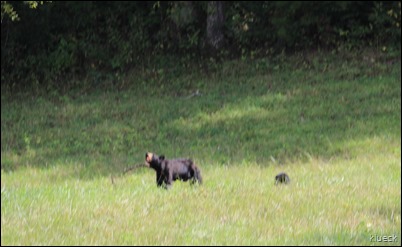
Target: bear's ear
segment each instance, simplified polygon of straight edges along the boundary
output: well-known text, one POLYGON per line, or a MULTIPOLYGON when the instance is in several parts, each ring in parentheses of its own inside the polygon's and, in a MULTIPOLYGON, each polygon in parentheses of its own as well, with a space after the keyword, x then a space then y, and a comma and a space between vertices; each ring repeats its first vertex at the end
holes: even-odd
POLYGON ((164 155, 160 155, 159 158, 160 160, 164 160, 165 158, 165 156, 164 155))

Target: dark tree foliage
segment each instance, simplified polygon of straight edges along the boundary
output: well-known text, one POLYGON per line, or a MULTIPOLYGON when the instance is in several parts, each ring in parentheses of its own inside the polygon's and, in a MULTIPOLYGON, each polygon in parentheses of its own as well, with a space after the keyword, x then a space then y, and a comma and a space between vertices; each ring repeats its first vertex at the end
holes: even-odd
POLYGON ((157 56, 169 56, 182 57, 197 61, 212 54, 207 52, 211 46, 215 49, 214 55, 237 57, 247 50, 269 54, 268 52, 295 51, 305 49, 333 49, 344 45, 351 49, 363 46, 372 46, 378 48, 385 46, 400 47, 401 2, 373 2, 361 1, 339 2, 282 2, 263 1, 255 2, 245 1, 223 2, 218 1, 204 2, 158 1, 136 2, 103 1, 75 2, 46 2, 35 8, 27 8, 27 2, 2 2, 1 45, 1 83, 11 85, 50 84, 61 84, 84 76, 101 72, 112 74, 147 65, 157 56))

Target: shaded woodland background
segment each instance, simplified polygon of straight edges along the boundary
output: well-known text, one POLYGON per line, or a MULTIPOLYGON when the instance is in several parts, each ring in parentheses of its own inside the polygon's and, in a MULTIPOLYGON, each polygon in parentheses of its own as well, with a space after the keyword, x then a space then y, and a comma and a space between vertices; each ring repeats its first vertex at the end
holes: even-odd
POLYGON ((224 60, 273 56, 277 54, 304 51, 328 50, 335 53, 339 51, 354 51, 369 47, 386 52, 400 49, 401 28, 401 3, 397 1, 385 2, 373 1, 319 2, 279 2, 263 1, 259 2, 241 1, 224 2, 220 1, 197 2, 167 1, 127 2, 111 1, 63 2, 29 1, 19 2, 1 1, 1 81, 3 88, 17 89, 34 87, 49 90, 66 91, 72 88, 86 86, 97 87, 106 81, 121 82, 122 75, 130 70, 140 70, 151 69, 152 73, 164 73, 163 68, 175 66, 191 69, 190 64, 204 64, 224 60))

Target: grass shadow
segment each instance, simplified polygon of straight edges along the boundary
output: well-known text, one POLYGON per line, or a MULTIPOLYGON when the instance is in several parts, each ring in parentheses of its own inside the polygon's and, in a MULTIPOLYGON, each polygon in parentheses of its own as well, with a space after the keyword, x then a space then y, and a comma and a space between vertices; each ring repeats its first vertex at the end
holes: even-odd
POLYGON ((236 165, 250 162, 262 165, 285 164, 294 160, 307 160, 315 157, 326 160, 334 158, 350 158, 365 152, 371 152, 372 144, 366 142, 372 138, 380 139, 375 151, 380 150, 385 142, 400 148, 401 122, 401 97, 400 62, 388 68, 381 67, 377 73, 373 73, 373 67, 366 68, 359 64, 342 63, 339 67, 331 63, 311 68, 297 65, 277 70, 277 65, 258 61, 249 65, 240 62, 238 74, 223 65, 220 71, 207 76, 180 77, 169 84, 140 84, 127 91, 102 93, 72 97, 66 95, 55 98, 41 97, 13 100, 2 95, 1 128, 1 166, 3 171, 13 171, 26 165, 43 168, 73 163, 78 171, 71 174, 82 179, 119 174, 129 165, 143 162, 145 152, 150 151, 171 157, 188 156, 197 161, 201 165, 236 165), (192 95, 198 89, 201 95, 192 95), (183 80, 194 80, 187 84, 183 80))

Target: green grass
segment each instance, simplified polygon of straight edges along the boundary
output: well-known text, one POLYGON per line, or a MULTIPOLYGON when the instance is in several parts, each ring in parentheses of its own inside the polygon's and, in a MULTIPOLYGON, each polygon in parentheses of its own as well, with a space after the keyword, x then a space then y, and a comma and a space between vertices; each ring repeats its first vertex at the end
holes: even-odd
POLYGON ((358 56, 340 57, 329 54, 319 54, 275 60, 262 59, 242 62, 236 61, 210 65, 205 73, 198 69, 187 72, 166 69, 155 75, 150 72, 133 72, 125 79, 133 85, 120 90, 115 88, 87 93, 73 92, 65 95, 22 93, 15 95, 1 90, 1 245, 286 245, 369 245, 384 244, 370 241, 371 236, 397 236, 397 242, 385 244, 401 245, 401 90, 400 56, 396 60, 376 54, 365 53, 358 56), (169 157, 192 157, 202 170, 204 185, 191 187, 188 183, 176 182, 169 191, 156 188, 154 171, 141 169, 124 176, 118 176, 130 164, 143 162, 147 150, 169 157), (283 170, 292 178, 288 186, 274 186, 274 176, 283 170), (188 98, 197 89, 202 95, 188 98))

